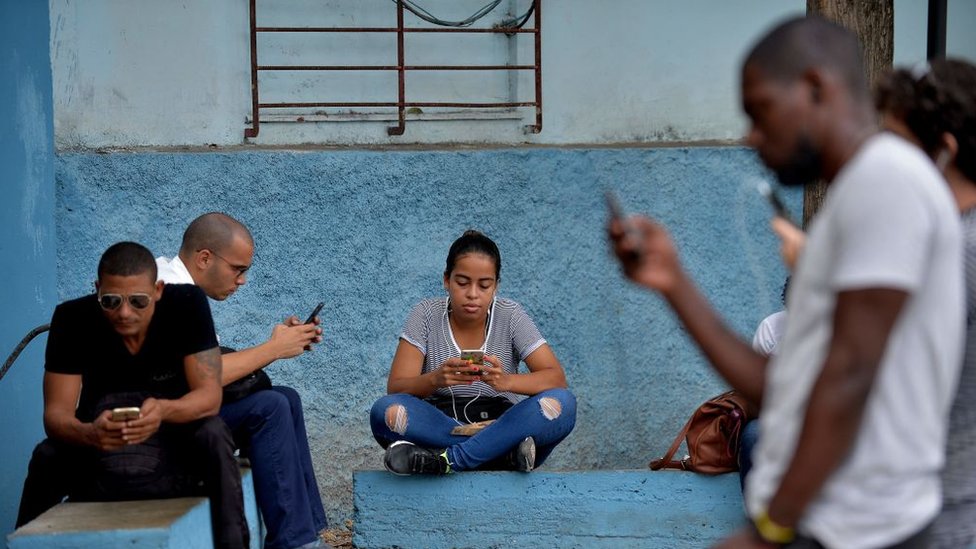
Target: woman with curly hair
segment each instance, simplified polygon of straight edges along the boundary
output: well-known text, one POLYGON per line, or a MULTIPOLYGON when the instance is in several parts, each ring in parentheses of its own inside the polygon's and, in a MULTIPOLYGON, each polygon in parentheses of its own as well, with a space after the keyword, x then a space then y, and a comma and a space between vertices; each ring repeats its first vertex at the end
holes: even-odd
POLYGON ((942 59, 911 69, 895 70, 878 85, 876 103, 885 128, 916 144, 928 154, 943 174, 958 205, 963 226, 967 296, 967 335, 965 356, 957 394, 951 409, 943 482, 943 508, 933 527, 932 547, 947 548, 970 547, 976 540, 976 384, 976 66, 960 60, 942 59))

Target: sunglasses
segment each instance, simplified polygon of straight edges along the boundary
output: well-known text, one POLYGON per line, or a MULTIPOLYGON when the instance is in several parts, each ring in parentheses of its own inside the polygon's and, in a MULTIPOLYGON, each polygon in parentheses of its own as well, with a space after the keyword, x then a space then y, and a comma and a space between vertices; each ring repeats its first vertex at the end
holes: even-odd
POLYGON ((128 301, 129 305, 134 309, 141 310, 147 308, 152 301, 152 297, 148 294, 144 293, 135 293, 125 296, 118 294, 99 294, 98 299, 99 304, 103 310, 113 311, 117 309, 121 306, 124 299, 128 301))

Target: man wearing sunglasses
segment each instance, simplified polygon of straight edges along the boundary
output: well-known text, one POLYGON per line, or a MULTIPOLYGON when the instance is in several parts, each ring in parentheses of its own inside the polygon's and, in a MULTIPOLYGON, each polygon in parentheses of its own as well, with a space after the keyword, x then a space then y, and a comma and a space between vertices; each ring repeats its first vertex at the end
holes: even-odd
POLYGON ((221 400, 221 361, 207 299, 200 289, 190 285, 166 285, 156 281, 156 266, 151 252, 139 244, 124 241, 108 248, 98 264, 97 294, 63 302, 54 311, 46 352, 44 382, 44 426, 49 438, 37 446, 31 459, 16 526, 20 527, 67 497, 72 500, 119 500, 200 495, 209 496, 215 547, 247 547, 249 540, 238 468, 230 430, 217 415, 221 400), (134 408, 129 417, 119 408, 134 408))
MULTIPOLYGON (((294 316, 273 327, 270 338, 263 343, 240 351, 224 348, 223 367, 224 400, 219 414, 231 429, 236 443, 250 459, 258 503, 267 531, 264 547, 268 549, 289 549, 319 544, 318 532, 328 527, 312 464, 305 426, 302 403, 297 392, 288 386, 273 386, 262 369, 277 360, 299 356, 322 339, 317 317, 307 325, 294 316)), ((171 259, 163 257, 157 258, 159 280, 169 283, 196 284, 212 299, 223 302, 244 284, 253 259, 254 241, 249 231, 242 223, 223 213, 211 212, 200 216, 190 223, 184 234, 179 254, 171 259)))

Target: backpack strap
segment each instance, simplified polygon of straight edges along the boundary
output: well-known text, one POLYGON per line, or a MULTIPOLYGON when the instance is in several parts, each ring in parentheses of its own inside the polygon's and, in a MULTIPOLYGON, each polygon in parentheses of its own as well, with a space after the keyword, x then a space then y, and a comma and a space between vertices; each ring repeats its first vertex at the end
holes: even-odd
POLYGON ((687 464, 685 460, 676 460, 672 459, 675 453, 686 437, 689 429, 696 414, 693 414, 686 423, 675 439, 672 445, 663 457, 659 459, 652 460, 649 465, 651 470, 659 470, 663 468, 668 469, 674 469, 687 470, 687 464))

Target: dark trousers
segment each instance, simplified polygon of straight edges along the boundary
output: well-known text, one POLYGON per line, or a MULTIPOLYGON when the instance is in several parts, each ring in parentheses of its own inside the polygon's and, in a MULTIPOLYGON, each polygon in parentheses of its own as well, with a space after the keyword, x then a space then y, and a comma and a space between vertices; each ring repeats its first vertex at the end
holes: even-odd
POLYGON ((259 391, 235 402, 225 403, 220 410, 220 416, 231 429, 240 448, 250 459, 258 505, 267 528, 267 534, 264 545, 265 549, 289 549, 316 541, 319 531, 328 526, 313 468, 306 431, 301 399, 296 391, 288 387, 275 386, 270 389, 259 391))
MULTIPOLYGON (((233 454, 234 448, 230 430, 219 417, 211 417, 187 424, 164 424, 157 435, 163 458, 160 467, 164 472, 158 481, 141 492, 142 498, 205 496, 209 498, 214 544, 216 548, 239 549, 249 546, 249 533, 245 519, 239 467, 233 454)), ((88 447, 73 446, 53 439, 45 439, 35 448, 30 462, 22 496, 16 526, 20 527, 67 498, 71 501, 107 501, 140 497, 139 493, 113 494, 111 488, 96 483, 107 452, 88 447)))

